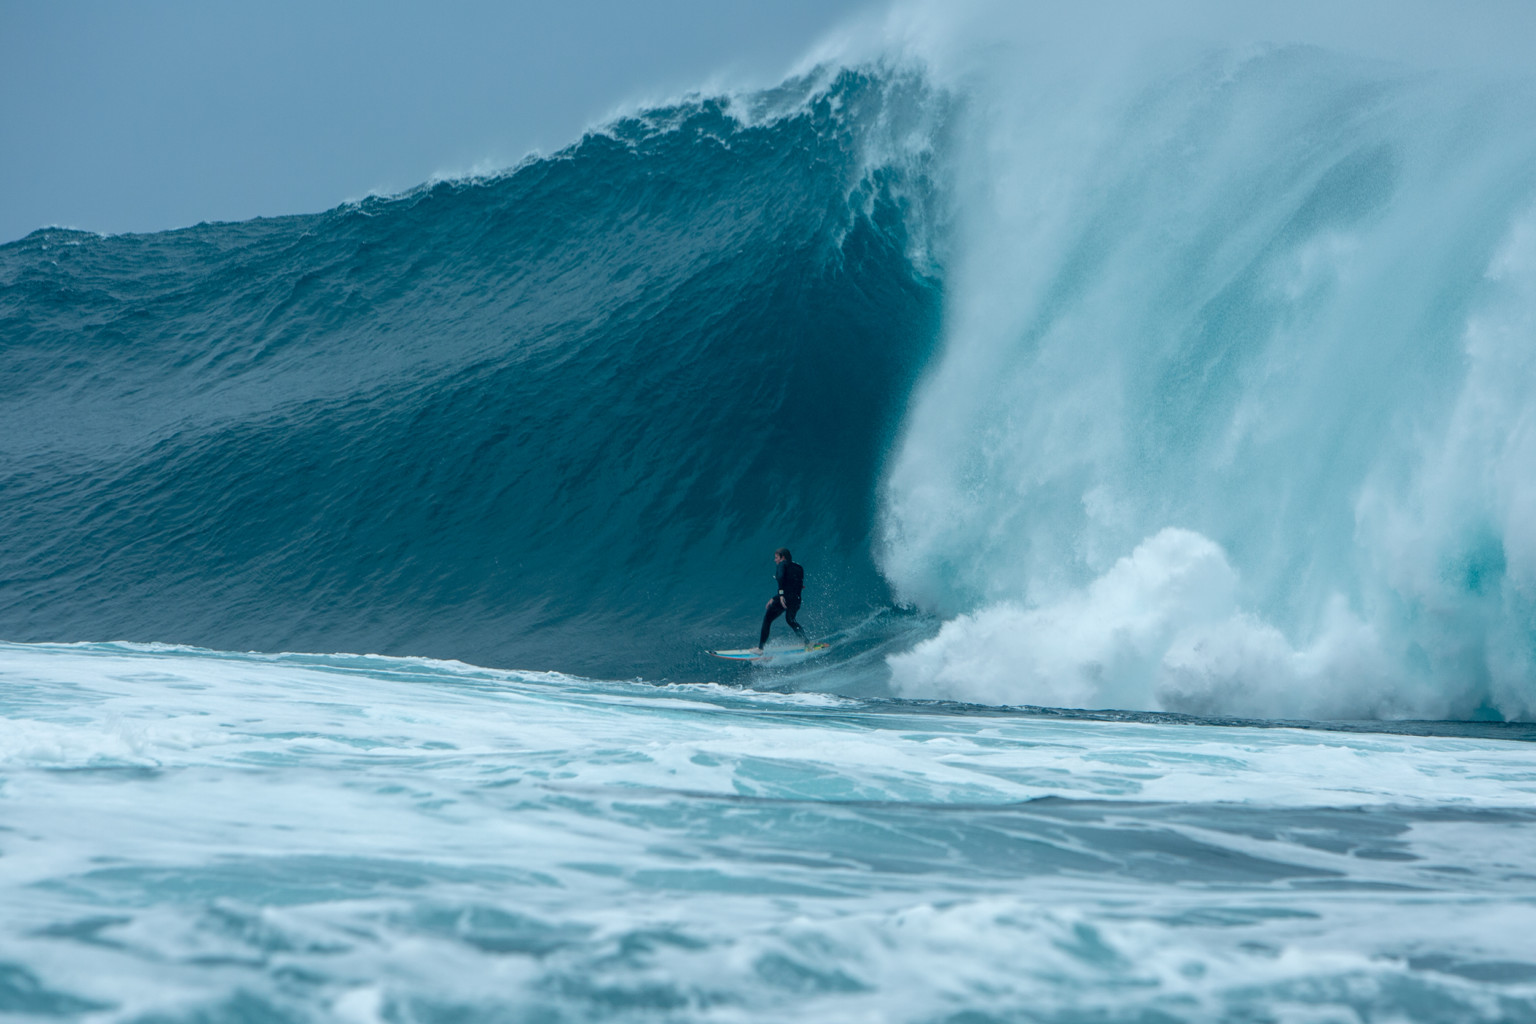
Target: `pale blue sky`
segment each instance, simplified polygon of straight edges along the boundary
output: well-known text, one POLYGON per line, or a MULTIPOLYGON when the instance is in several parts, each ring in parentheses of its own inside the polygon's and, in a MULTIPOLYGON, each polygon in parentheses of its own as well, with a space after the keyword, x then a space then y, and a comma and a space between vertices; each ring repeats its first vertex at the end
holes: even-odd
POLYGON ((0 243, 52 223, 102 232, 150 231, 194 223, 321 210, 372 191, 397 192, 440 174, 514 163, 531 150, 554 151, 626 101, 674 95, 713 80, 754 83, 774 81, 828 30, 872 4, 866 0, 562 0, 558 3, 473 0, 433 3, 392 0, 272 0, 243 4, 187 0, 0 0, 0 243))

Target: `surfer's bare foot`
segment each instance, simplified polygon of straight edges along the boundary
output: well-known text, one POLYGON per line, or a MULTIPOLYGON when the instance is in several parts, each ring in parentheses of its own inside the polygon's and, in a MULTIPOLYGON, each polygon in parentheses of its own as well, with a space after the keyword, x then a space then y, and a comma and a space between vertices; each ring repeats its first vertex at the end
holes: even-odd
POLYGON ((751 649, 752 654, 760 655, 764 652, 762 647, 756 647, 751 649))

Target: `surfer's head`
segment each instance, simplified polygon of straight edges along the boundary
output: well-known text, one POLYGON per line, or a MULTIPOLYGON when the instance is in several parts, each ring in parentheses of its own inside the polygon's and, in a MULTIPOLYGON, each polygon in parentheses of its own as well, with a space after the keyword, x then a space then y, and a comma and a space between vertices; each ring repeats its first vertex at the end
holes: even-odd
POLYGON ((775 561, 792 561, 792 557, 789 549, 781 547, 775 551, 774 555, 775 561))

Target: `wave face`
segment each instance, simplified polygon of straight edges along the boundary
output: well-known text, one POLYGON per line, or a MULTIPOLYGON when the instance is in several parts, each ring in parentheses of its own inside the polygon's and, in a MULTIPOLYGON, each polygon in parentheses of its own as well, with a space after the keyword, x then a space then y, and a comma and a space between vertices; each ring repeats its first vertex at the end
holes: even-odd
POLYGON ((0 462, 0 622, 8 639, 140 639, 233 648, 399 652, 625 676, 687 670, 705 640, 749 642, 771 589, 772 550, 788 544, 811 570, 808 624, 819 629, 890 602, 869 555, 876 481, 907 392, 937 332, 938 294, 915 230, 930 192, 920 154, 905 163, 880 147, 911 132, 931 103, 920 82, 847 73, 738 100, 705 99, 622 119, 565 151, 489 181, 449 182, 320 214, 110 238, 50 229, 0 248, 0 334, 4 343, 0 462))
POLYGON ((883 565, 901 598, 951 617, 938 636, 891 660, 898 693, 993 703, 1157 709, 1270 717, 1529 717, 1536 713, 1536 162, 1530 82, 1421 71, 1300 45, 1115 53, 1116 66, 1085 56, 1081 69, 1048 59, 981 62, 955 182, 958 217, 941 355, 915 396, 883 491, 883 565))
POLYGON ((845 56, 776 90, 646 111, 494 180, 446 183, 317 215, 112 239, 46 230, 0 250, 6 403, 0 409, 0 629, 17 641, 127 639, 233 648, 378 651, 610 677, 700 678, 704 649, 752 640, 776 546, 788 544, 811 570, 806 624, 854 656, 821 664, 816 687, 918 698, 1279 718, 1530 718, 1536 715, 1536 153, 1530 74, 1433 71, 1312 45, 1146 44, 1060 31, 1034 39, 998 7, 986 18, 925 9, 874 58, 845 56))

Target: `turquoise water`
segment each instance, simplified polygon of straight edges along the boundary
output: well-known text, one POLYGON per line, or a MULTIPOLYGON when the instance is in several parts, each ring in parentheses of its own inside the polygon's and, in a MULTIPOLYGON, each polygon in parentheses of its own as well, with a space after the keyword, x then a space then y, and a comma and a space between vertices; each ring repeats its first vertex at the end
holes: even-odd
POLYGON ((917 1020, 1527 1020, 1536 1018, 1536 943, 1527 924, 1536 905, 1536 745, 1493 735, 1436 736, 1090 719, 684 683, 664 687, 383 657, 231 654, 183 648, 100 644, 3 647, 0 1008, 41 1017, 122 1020, 917 1020))
POLYGON ((1422 52, 1229 39, 1191 15, 1177 40, 1035 13, 987 18, 916 6, 775 87, 636 110, 508 171, 287 217, 122 237, 46 228, 0 250, 0 1015, 99 1022, 466 1021, 1357 1022, 1536 1021, 1536 429, 1536 144, 1529 68, 1438 61, 1427 20, 1422 52), (727 665, 706 652, 753 642, 780 544, 808 568, 803 624, 832 650, 795 670, 727 665))
POLYGON ((656 686, 383 657, 273 656, 117 644, 3 647, 3 797, 0 1007, 48 1019, 490 1019, 729 1021, 736 1019, 1107 1019, 1530 1019, 1536 1016, 1536 946, 1526 923, 1536 902, 1536 746, 1516 740, 1097 720, 696 684, 656 686))

